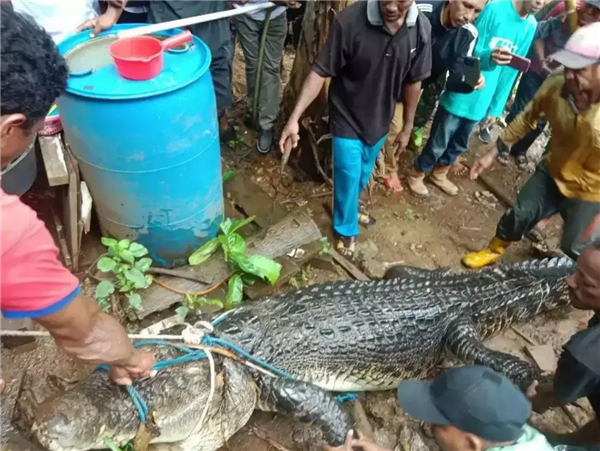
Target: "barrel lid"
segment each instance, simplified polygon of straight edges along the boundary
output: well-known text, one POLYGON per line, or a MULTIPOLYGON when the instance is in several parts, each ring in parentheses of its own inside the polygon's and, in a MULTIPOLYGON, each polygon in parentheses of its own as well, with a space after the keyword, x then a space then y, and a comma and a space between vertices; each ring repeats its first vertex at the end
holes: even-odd
MULTIPOLYGON (((67 92, 86 97, 100 99, 130 99, 147 97, 166 93, 183 87, 197 80, 209 69, 211 58, 210 49, 195 35, 192 42, 163 52, 163 68, 160 74, 151 80, 141 81, 128 80, 120 76, 109 53, 109 46, 118 39, 116 33, 121 30, 137 27, 145 24, 122 24, 100 34, 91 40, 89 30, 71 36, 61 42, 58 46, 60 52, 65 58, 70 71, 67 86, 67 92)), ((151 35, 163 40, 184 30, 177 29, 151 35)))

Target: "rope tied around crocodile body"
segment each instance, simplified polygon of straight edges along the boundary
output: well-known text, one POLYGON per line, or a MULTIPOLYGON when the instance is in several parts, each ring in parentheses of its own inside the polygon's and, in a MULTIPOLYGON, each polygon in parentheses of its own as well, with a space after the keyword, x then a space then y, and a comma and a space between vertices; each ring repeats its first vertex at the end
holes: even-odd
MULTIPOLYGON (((215 368, 211 352, 208 348, 219 348, 228 350, 245 360, 254 368, 273 376, 277 376, 289 379, 294 379, 290 374, 275 367, 253 356, 236 345, 227 341, 211 335, 215 326, 225 319, 226 315, 222 315, 211 323, 201 321, 192 326, 188 324, 182 333, 183 339, 189 346, 175 344, 160 340, 148 340, 139 342, 133 345, 137 348, 150 345, 167 346, 181 351, 183 355, 176 358, 159 361, 153 366, 153 371, 159 371, 177 365, 208 358, 211 366, 211 391, 201 418, 200 425, 208 412, 214 390, 215 368), (201 349, 190 347, 194 345, 204 345, 201 349)), ((135 386, 126 386, 126 390, 138 412, 141 423, 146 423, 149 409, 147 404, 135 386)), ((346 393, 337 397, 339 402, 353 401, 358 395, 354 393, 346 393)), ((97 368, 106 371, 110 370, 110 365, 102 365, 97 368)))

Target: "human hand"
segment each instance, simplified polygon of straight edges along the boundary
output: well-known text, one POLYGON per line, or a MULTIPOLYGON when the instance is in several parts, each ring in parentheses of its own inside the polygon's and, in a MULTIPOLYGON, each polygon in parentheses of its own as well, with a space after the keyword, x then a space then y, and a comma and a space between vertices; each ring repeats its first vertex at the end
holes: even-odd
POLYGON ((128 362, 122 365, 113 365, 110 370, 109 375, 112 381, 118 385, 132 385, 134 380, 137 379, 150 376, 153 367, 156 363, 156 359, 153 353, 143 351, 135 350, 128 362))
POLYGON ((279 147, 282 154, 286 154, 286 141, 290 141, 292 145, 292 149, 297 147, 299 140, 299 125, 298 121, 290 119, 282 131, 281 136, 279 142, 279 147))
POLYGON ((495 159, 497 154, 496 150, 491 150, 481 157, 471 166, 470 175, 470 180, 475 180, 486 170, 492 165, 495 159))
POLYGON ((412 127, 404 127, 398 134, 395 139, 394 144, 396 150, 396 154, 399 155, 405 151, 409 144, 412 133, 412 127))
POLYGON ((491 57, 496 64, 501 66, 510 64, 512 60, 512 54, 507 47, 498 47, 493 50, 491 57))
POLYGON ((526 391, 526 395, 529 399, 533 399, 537 394, 537 388, 539 384, 540 383, 536 380, 528 387, 526 391))
POLYGON ((354 440, 354 432, 355 431, 351 430, 347 433, 345 442, 343 445, 336 447, 331 446, 327 445, 324 448, 325 451, 352 451, 352 448, 354 440))
POLYGON ((113 27, 116 23, 119 17, 115 13, 108 11, 101 15, 88 20, 77 28, 76 31, 79 32, 89 29, 92 29, 90 36, 93 38, 103 31, 107 30, 113 27))
POLYGON ((484 88, 485 86, 486 81, 484 76, 481 73, 477 84, 474 88, 474 90, 480 90, 484 88))

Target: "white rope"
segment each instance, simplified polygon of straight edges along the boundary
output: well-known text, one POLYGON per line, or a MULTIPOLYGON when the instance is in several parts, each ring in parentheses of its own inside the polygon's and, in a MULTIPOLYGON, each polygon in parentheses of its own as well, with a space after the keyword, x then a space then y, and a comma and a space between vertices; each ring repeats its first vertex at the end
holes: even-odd
POLYGON ((207 416, 209 410, 213 399, 216 387, 216 369, 214 359, 211 351, 207 349, 203 349, 209 361, 210 369, 210 390, 209 395, 198 424, 197 431, 201 429, 207 416))
MULTIPOLYGON (((128 334, 128 337, 133 340, 152 340, 154 339, 170 341, 184 341, 184 337, 181 335, 171 335, 149 334, 128 334)), ((46 331, 24 331, 2 330, 0 332, 0 336, 13 337, 51 337, 50 333, 46 331)))

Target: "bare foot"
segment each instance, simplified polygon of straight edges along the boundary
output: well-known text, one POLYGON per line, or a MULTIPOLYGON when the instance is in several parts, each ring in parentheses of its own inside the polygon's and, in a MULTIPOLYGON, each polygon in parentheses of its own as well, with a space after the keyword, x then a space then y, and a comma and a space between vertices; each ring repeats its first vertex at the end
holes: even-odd
POLYGON ((466 165, 464 163, 463 165, 464 158, 458 157, 451 169, 451 171, 454 175, 461 176, 467 173, 468 169, 466 165))

